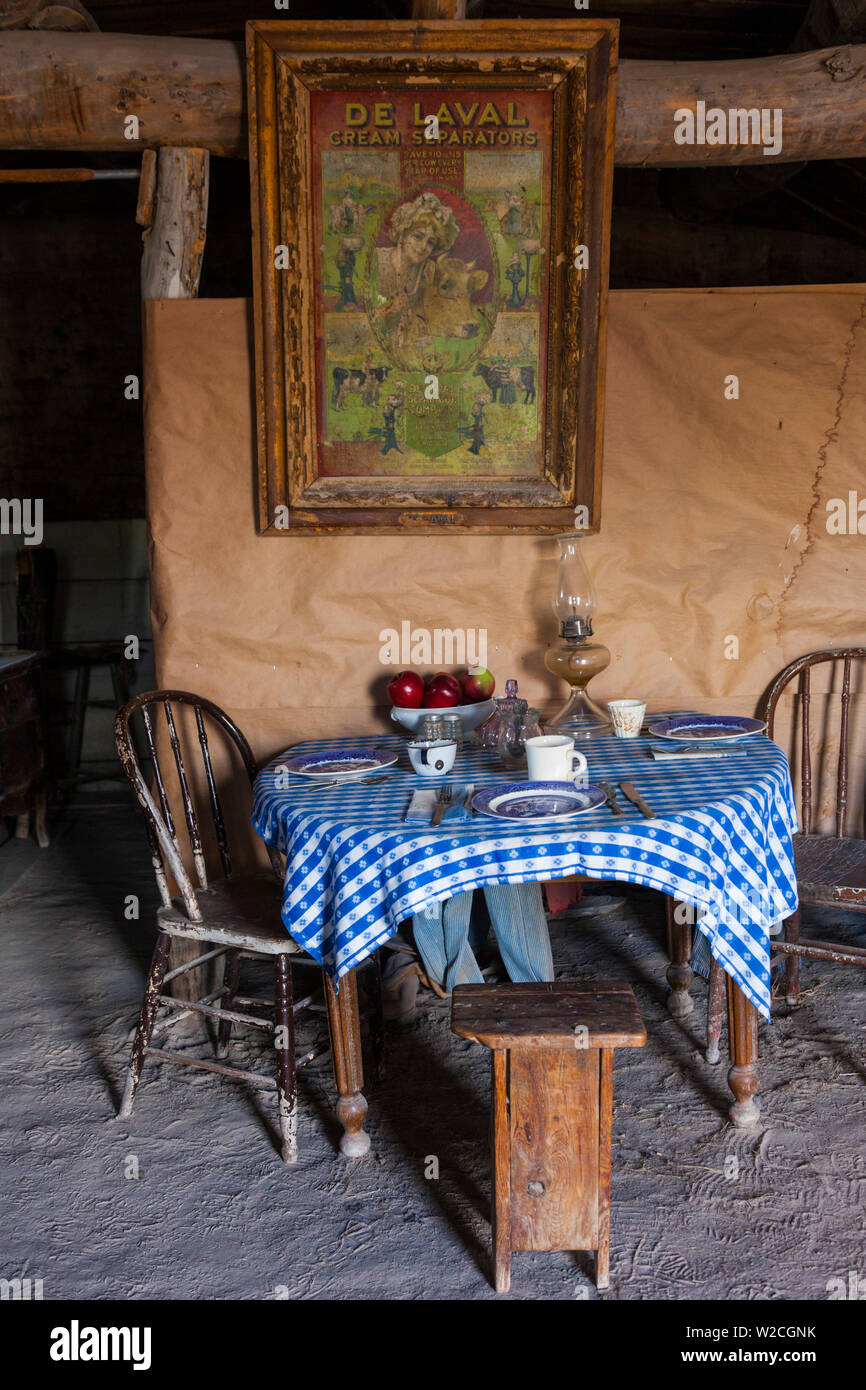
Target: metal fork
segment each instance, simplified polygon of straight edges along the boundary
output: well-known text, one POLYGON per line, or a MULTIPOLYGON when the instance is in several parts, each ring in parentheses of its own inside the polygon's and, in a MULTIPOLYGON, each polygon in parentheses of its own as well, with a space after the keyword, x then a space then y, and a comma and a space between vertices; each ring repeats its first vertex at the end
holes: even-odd
POLYGON ((431 826, 435 827, 439 825, 446 806, 450 804, 453 799, 453 789, 452 784, 447 783, 442 786, 431 821, 431 826))

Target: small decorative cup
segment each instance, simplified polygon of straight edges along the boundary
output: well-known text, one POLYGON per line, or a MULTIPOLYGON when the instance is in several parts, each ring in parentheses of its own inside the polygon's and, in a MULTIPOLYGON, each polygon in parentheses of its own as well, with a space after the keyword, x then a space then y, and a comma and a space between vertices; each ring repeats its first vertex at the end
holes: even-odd
POLYGON ((422 740, 412 740, 408 744, 409 759, 415 772, 421 776, 430 778, 442 776, 450 771, 454 763, 457 751, 456 743, 452 740, 422 740))
POLYGON ((582 783, 587 767, 587 760, 581 752, 575 750, 573 739, 563 735, 543 735, 527 739, 525 743, 529 781, 582 783))
POLYGON ((617 737, 625 739, 636 738, 640 733, 646 709, 646 702, 632 699, 609 701, 607 707, 610 713, 614 733, 617 737))

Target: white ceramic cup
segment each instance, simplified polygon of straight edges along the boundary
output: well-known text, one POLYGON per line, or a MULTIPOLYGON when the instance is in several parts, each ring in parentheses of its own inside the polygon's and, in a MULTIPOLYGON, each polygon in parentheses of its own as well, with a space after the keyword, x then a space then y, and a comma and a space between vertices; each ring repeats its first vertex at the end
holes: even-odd
POLYGON ((525 741, 529 781, 542 781, 575 782, 587 770, 587 761, 584 755, 575 749, 573 739, 563 735, 540 735, 525 741))
POLYGON ((408 743, 408 752, 412 766, 416 773, 423 777, 439 777, 450 771, 455 761, 457 746, 453 740, 415 740, 408 743))
POLYGON ((626 739, 639 737, 646 709, 646 702, 632 699, 624 699, 608 702, 607 707, 610 713, 614 732, 617 737, 626 739))

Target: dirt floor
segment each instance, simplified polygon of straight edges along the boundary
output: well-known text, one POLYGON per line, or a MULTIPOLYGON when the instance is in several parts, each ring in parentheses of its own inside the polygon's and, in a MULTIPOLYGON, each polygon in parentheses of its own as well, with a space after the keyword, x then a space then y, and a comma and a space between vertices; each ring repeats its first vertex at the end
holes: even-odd
MULTIPOLYGON (((369 1090, 369 1159, 347 1163, 336 1154, 333 1091, 327 1060, 301 1076, 298 1166, 284 1167, 275 1151, 274 1094, 188 1068, 149 1061, 130 1122, 113 1118, 152 942, 155 893, 142 822, 120 788, 80 802, 60 823, 47 852, 14 840, 0 848, 2 1125, 3 1150, 0 1276, 42 1278, 45 1299, 495 1298, 489 1281, 488 1166, 489 1054, 451 1035, 447 1004, 424 992, 414 1022, 389 1026, 387 1079, 369 1090), (141 920, 124 920, 124 900, 132 893, 141 899, 141 920)), ((837 1280, 866 1279, 866 1155, 864 1151, 866 990, 861 972, 821 963, 803 964, 804 1000, 794 1013, 779 1002, 772 1027, 760 1025, 762 1121, 754 1131, 736 1131, 727 1121, 726 1061, 708 1068, 701 1054, 707 987, 696 980, 694 1013, 680 1023, 667 1014, 661 903, 653 894, 634 889, 615 915, 554 920, 552 935, 559 976, 620 978, 632 984, 649 1033, 646 1048, 617 1054, 614 1089, 611 1299, 828 1299, 837 1280)), ((596 1298, 588 1254, 514 1255, 511 1299, 596 1298)), ((824 934, 862 940, 864 917, 832 912, 821 923, 824 934)), ((236 1045, 238 1062, 269 1067, 263 1036, 236 1045)), ((299 1029, 298 1049, 315 1046, 323 1018, 307 1013, 299 1029)), ((198 1029, 183 1024, 182 1046, 198 1047, 198 1029)))

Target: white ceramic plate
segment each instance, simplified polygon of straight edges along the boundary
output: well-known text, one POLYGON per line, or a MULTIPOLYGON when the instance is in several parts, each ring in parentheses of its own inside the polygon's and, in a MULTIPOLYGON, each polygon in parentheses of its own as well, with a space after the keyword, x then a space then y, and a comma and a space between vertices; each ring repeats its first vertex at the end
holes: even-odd
POLYGON ((346 748, 342 749, 304 754, 288 760, 285 766, 291 774, 312 779, 332 779, 349 780, 379 771, 398 762, 399 753, 394 750, 346 748))
POLYGON ((679 716, 651 724, 648 731, 652 736, 680 742, 697 743, 715 742, 720 743, 731 743, 763 733, 767 727, 765 722, 742 716, 695 716, 679 716))
POLYGON ((598 787, 575 788, 571 783, 527 781, 484 788, 473 796, 473 808, 479 812, 497 819, 523 824, 569 820, 578 815, 596 808, 606 801, 605 793, 598 787))

